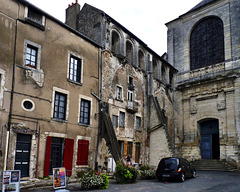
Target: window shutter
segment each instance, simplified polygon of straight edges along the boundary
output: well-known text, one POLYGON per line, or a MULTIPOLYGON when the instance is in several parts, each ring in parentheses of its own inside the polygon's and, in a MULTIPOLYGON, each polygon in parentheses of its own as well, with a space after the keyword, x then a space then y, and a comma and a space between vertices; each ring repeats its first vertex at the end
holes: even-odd
POLYGON ((77 161, 77 165, 88 165, 88 157, 89 145, 89 141, 87 140, 78 140, 78 148, 77 161))
POLYGON ((125 156, 129 155, 127 153, 128 146, 128 142, 126 141, 124 141, 124 156, 125 156))
POLYGON ((67 176, 71 176, 72 174, 72 169, 73 153, 74 143, 74 139, 72 139, 66 138, 65 141, 64 155, 63 160, 63 167, 65 167, 67 175, 67 176))
POLYGON ((51 153, 51 148, 52 138, 53 137, 49 136, 47 138, 46 148, 45 159, 44 175, 44 176, 48 176, 49 174, 50 159, 51 153))

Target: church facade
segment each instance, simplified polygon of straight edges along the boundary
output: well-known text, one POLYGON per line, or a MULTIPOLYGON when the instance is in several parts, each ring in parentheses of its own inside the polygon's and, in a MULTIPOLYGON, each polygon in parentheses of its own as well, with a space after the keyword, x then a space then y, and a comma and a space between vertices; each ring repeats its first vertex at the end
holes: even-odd
POLYGON ((180 16, 176 19, 166 24, 168 28, 168 60, 178 71, 175 83, 175 120, 175 144, 176 154, 190 160, 203 159, 216 159, 225 160, 235 165, 239 166, 240 134, 240 82, 239 74, 240 60, 240 18, 239 14, 240 4, 239 0, 203 0, 188 12, 180 16))

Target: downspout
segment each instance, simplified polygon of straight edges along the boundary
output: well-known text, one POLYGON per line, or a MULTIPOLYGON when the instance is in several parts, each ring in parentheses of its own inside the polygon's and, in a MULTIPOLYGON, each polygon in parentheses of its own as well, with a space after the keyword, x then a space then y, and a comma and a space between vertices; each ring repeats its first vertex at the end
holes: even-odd
POLYGON ((173 149, 173 155, 176 156, 175 147, 175 134, 176 136, 175 130, 176 132, 175 123, 175 80, 173 77, 173 126, 174 132, 174 136, 173 140, 174 138, 173 149))
POLYGON ((6 170, 7 166, 8 157, 9 149, 10 132, 11 123, 12 117, 13 99, 14 90, 15 84, 15 68, 16 52, 17 36, 17 23, 19 18, 19 14, 20 8, 19 4, 17 1, 18 7, 18 14, 15 25, 15 31, 14 46, 13 63, 13 68, 12 81, 12 85, 10 99, 10 104, 8 120, 7 134, 6 139, 6 144, 4 160, 4 165, 3 170, 6 170))
POLYGON ((105 52, 106 48, 107 29, 106 24, 106 16, 104 12, 103 11, 104 25, 105 23, 104 28, 105 26, 104 31, 105 31, 104 35, 105 33, 104 42, 104 46, 102 50, 101 51, 100 71, 100 98, 98 99, 99 103, 99 117, 98 126, 97 143, 96 149, 95 162, 95 170, 99 169, 98 168, 98 153, 99 143, 101 131, 101 118, 102 120, 101 113, 101 109, 102 93, 102 82, 103 66, 103 53, 105 52))

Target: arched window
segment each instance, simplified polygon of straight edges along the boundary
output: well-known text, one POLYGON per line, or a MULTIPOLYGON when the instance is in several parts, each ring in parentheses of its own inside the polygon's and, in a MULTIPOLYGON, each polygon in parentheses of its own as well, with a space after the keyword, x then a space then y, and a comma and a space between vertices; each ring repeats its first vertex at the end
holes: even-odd
POLYGON ((119 35, 116 31, 112 31, 112 39, 111 48, 112 52, 119 53, 120 47, 120 40, 119 35))
POLYGON ((129 63, 132 64, 133 56, 133 50, 132 43, 128 41, 126 41, 126 56, 129 60, 129 63))
POLYGON ((191 70, 192 70, 200 68, 218 63, 224 61, 224 38, 223 23, 221 19, 216 17, 210 17, 203 20, 195 26, 192 32, 190 39, 190 50, 191 70))
POLYGON ((144 59, 144 54, 142 50, 139 50, 138 53, 138 64, 139 66, 138 67, 143 70, 145 70, 144 59))

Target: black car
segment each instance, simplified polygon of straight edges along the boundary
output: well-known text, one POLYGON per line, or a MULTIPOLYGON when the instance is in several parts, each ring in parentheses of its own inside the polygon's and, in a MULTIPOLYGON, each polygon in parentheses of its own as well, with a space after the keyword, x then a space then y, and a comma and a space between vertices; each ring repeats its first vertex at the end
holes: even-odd
POLYGON ((192 166, 186 159, 182 158, 168 157, 170 158, 164 158, 159 162, 158 167, 156 171, 156 176, 159 181, 161 181, 165 179, 176 179, 181 181, 184 182, 186 177, 191 177, 195 178, 196 176, 196 171, 192 166))

